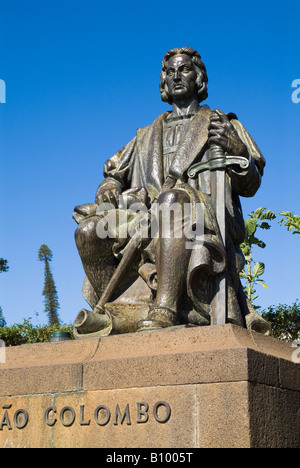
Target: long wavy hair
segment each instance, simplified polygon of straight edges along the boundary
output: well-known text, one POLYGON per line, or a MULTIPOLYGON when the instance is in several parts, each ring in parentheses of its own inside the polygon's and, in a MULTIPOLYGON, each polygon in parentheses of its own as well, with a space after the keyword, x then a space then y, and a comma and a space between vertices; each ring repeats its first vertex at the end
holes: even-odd
POLYGON ((166 82, 166 69, 168 60, 172 57, 176 55, 183 54, 187 55, 191 58, 195 68, 197 75, 196 82, 198 90, 198 99, 199 103, 203 101, 208 98, 207 86, 208 80, 206 68, 204 64, 201 59, 201 57, 197 51, 189 47, 185 47, 181 48, 175 48, 168 51, 165 55, 162 62, 162 71, 160 76, 161 80, 159 87, 160 92, 162 101, 172 104, 172 100, 168 93, 166 82))

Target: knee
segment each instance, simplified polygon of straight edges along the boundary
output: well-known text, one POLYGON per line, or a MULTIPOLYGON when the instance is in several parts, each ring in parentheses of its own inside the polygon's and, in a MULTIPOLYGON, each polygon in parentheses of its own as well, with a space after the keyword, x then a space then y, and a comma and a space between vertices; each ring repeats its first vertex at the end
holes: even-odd
POLYGON ((158 199, 158 203, 160 204, 164 204, 170 206, 176 203, 184 204, 185 203, 189 203, 190 200, 188 195, 184 190, 176 189, 172 189, 161 193, 158 199))
POLYGON ((80 250, 85 247, 89 244, 94 243, 97 239, 97 235, 96 231, 97 223, 99 219, 95 217, 90 217, 85 220, 79 224, 79 225, 75 232, 75 241, 78 249, 80 250))

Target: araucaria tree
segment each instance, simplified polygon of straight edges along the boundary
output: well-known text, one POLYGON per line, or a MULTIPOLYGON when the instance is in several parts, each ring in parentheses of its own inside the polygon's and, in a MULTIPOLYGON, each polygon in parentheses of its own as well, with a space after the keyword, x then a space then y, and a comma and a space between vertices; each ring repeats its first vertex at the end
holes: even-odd
POLYGON ((3 272, 7 272, 9 269, 8 262, 2 258, 0 258, 0 273, 3 272))
MULTIPOLYGON (((7 272, 9 269, 8 262, 2 258, 0 258, 0 273, 5 272, 7 272)), ((6 326, 6 322, 3 313, 1 306, 0 309, 0 328, 4 327, 6 326)))
POLYGON ((45 312, 48 316, 49 321, 49 325, 59 324, 59 318, 58 311, 60 307, 59 305, 58 296, 55 283, 53 277, 50 267, 50 262, 52 261, 53 255, 51 251, 47 245, 42 245, 39 250, 38 255, 39 260, 45 263, 44 276, 45 276, 43 293, 44 297, 45 312))

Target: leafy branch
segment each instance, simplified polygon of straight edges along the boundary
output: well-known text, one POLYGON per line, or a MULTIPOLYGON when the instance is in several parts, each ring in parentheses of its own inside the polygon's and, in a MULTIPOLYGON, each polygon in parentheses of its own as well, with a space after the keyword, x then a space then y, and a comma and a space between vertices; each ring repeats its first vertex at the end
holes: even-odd
MULTIPOLYGON (((241 246, 245 259, 246 263, 244 268, 240 274, 241 279, 247 280, 244 289, 247 296, 252 303, 256 300, 258 296, 256 293, 255 285, 259 284, 266 288, 267 287, 264 281, 261 277, 265 271, 265 266, 263 262, 256 262, 253 257, 253 247, 257 246, 261 248, 265 248, 266 244, 256 236, 257 228, 268 230, 271 228, 270 221, 276 218, 275 213, 265 208, 259 208, 249 214, 249 218, 245 219, 245 233, 246 231, 245 239, 241 246)), ((260 306, 255 306, 253 307, 257 308, 260 306)))
POLYGON ((300 234, 300 216, 295 215, 294 212, 281 212, 280 215, 284 217, 278 223, 282 224, 287 227, 288 231, 292 231, 292 234, 300 234))

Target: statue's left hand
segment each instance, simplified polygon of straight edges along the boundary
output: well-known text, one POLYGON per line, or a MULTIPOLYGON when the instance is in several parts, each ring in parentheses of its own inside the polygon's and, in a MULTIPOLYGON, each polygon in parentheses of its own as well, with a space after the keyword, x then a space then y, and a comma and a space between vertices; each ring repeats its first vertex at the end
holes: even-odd
POLYGON ((210 145, 212 144, 216 144, 220 146, 227 152, 231 155, 236 155, 247 156, 247 149, 245 145, 240 138, 226 114, 218 109, 212 111, 209 128, 209 137, 208 141, 210 145))

